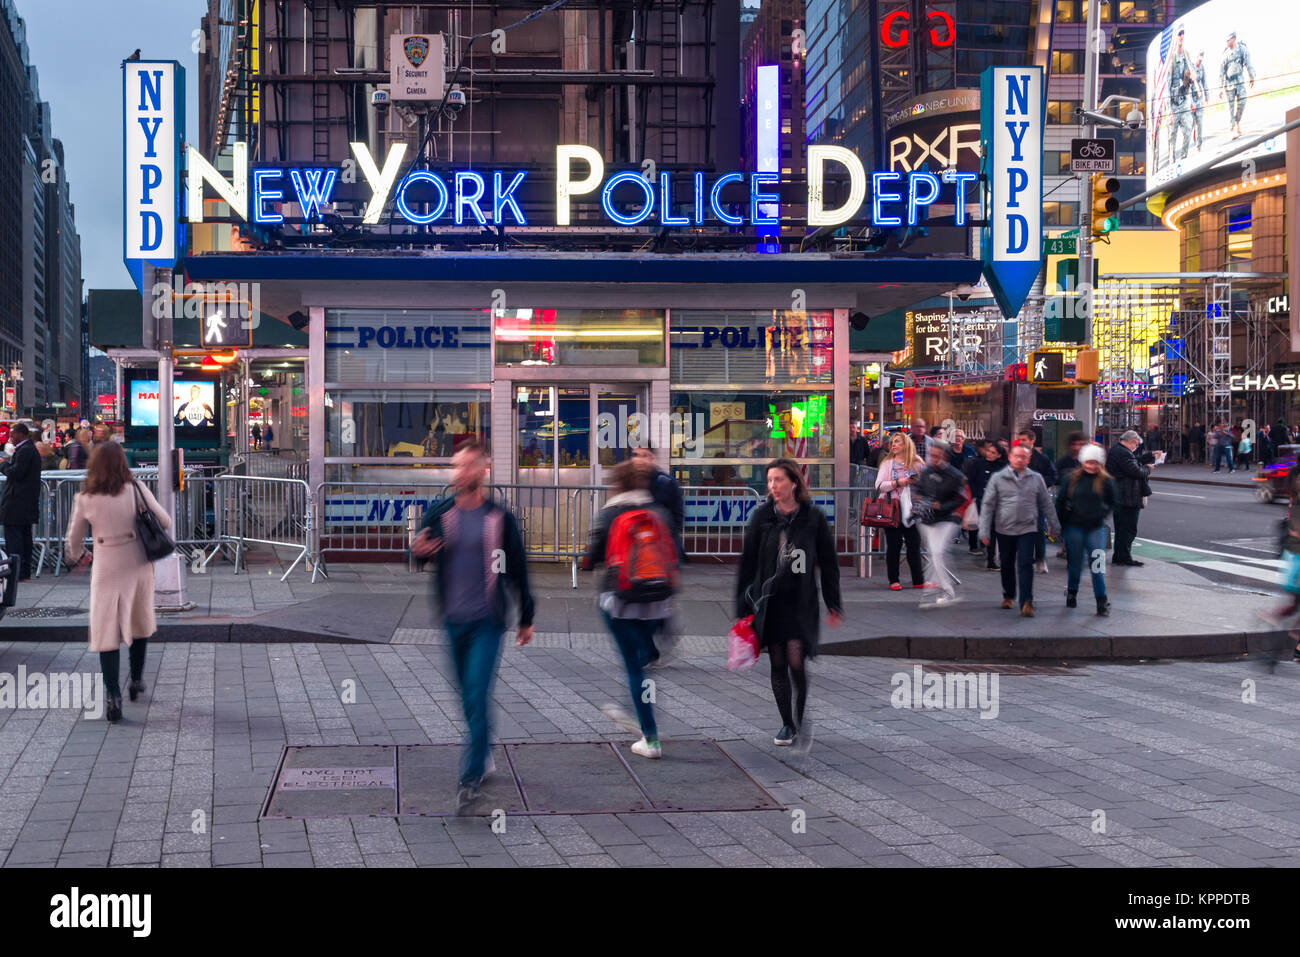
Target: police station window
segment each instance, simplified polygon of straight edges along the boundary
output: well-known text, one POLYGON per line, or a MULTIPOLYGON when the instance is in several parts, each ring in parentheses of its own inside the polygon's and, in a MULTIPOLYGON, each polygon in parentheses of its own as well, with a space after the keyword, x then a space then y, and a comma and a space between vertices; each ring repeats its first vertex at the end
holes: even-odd
POLYGON ((825 384, 833 383, 833 314, 828 311, 761 310, 680 310, 673 310, 670 333, 671 337, 670 381, 675 384, 733 384, 739 386, 769 383, 778 385, 825 384))
POLYGON ((354 383, 359 384, 448 382, 487 383, 491 378, 488 310, 484 309, 426 310, 328 309, 325 318, 325 383, 354 383))
POLYGON ((486 444, 490 436, 490 394, 484 390, 332 390, 326 393, 326 456, 333 458, 449 459, 456 447, 470 437, 475 437, 486 444))
POLYGON ((665 313, 658 310, 628 309, 543 309, 524 308, 495 310, 496 366, 534 365, 549 366, 661 366, 665 363, 664 340, 665 313))

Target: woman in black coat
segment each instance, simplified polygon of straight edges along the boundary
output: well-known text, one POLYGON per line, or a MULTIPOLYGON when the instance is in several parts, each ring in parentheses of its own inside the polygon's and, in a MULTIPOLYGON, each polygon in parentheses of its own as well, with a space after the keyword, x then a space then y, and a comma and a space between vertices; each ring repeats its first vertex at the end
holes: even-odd
POLYGON ((771 686, 784 724, 774 738, 774 745, 791 745, 798 738, 798 748, 806 751, 811 745, 811 724, 804 716, 807 693, 806 659, 817 655, 820 617, 817 575, 821 580, 821 597, 829 610, 828 623, 835 627, 843 620, 838 567, 833 537, 824 513, 812 504, 802 471, 792 459, 783 458, 772 461, 767 467, 768 499, 753 512, 745 533, 736 591, 736 617, 754 616, 753 628, 771 659, 771 686), (791 708, 791 684, 795 690, 795 708, 791 708))
MULTIPOLYGON (((971 489, 973 500, 977 508, 983 497, 989 478, 1007 465, 1007 458, 997 443, 990 440, 982 439, 976 441, 976 456, 964 464, 963 470, 971 489)), ((999 567, 996 560, 996 538, 991 536, 986 552, 986 567, 996 571, 999 567)), ((978 542, 978 531, 973 530, 968 533, 971 555, 978 555, 982 549, 978 542)))

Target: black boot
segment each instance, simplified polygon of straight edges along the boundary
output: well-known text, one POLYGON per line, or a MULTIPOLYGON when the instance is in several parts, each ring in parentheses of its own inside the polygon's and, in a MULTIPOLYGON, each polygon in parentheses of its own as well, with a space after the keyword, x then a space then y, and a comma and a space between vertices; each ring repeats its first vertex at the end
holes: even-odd
POLYGON ((140 694, 147 690, 147 687, 143 680, 133 680, 129 683, 128 692, 130 700, 134 702, 140 694))
POLYGON ((120 696, 113 696, 108 699, 107 703, 105 716, 107 721, 111 723, 116 723, 122 719, 122 700, 120 696))
POLYGON ((1096 597, 1097 609, 1097 615, 1101 616, 1105 616, 1109 615, 1110 609, 1110 604, 1108 598, 1104 596, 1096 597))
POLYGON ((1066 606, 1069 608, 1077 608, 1077 591, 1066 590, 1066 606))

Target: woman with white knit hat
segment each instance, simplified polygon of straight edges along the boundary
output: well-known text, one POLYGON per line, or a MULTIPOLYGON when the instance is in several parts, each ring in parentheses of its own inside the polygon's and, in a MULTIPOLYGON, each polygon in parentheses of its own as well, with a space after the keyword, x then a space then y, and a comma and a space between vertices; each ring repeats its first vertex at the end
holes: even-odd
POLYGON ((1059 488, 1056 500, 1056 509, 1061 522, 1066 547, 1068 568, 1066 599, 1067 607, 1077 607, 1077 594, 1084 564, 1089 565, 1098 615, 1107 615, 1110 607, 1106 592, 1105 573, 1106 520, 1116 505, 1116 491, 1114 482, 1103 466, 1105 452, 1098 444, 1087 444, 1078 453, 1079 466, 1059 488))

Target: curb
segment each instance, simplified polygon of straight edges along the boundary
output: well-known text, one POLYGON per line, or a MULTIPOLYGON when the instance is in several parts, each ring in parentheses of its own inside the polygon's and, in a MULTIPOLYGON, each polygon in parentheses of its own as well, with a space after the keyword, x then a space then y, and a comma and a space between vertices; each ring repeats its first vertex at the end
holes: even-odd
MULTIPOLYGON (((1289 629, 1271 631, 1110 637, 1095 636, 972 638, 957 636, 883 636, 822 643, 820 653, 834 657, 872 657, 944 661, 982 661, 997 660, 1034 661, 1087 660, 1096 662, 1240 657, 1293 647, 1289 629)), ((390 645, 390 639, 368 639, 256 624, 253 623, 162 623, 150 641, 236 643, 293 643, 390 645)), ((83 642, 86 638, 86 624, 46 624, 27 628, 11 636, 0 628, 0 640, 20 642, 83 642)), ((724 647, 724 636, 717 636, 720 650, 724 647)))
POLYGON ((1185 484, 1191 484, 1242 489, 1253 491, 1255 483, 1245 484, 1214 480, 1171 477, 1152 475, 1150 481, 1155 481, 1185 484))

